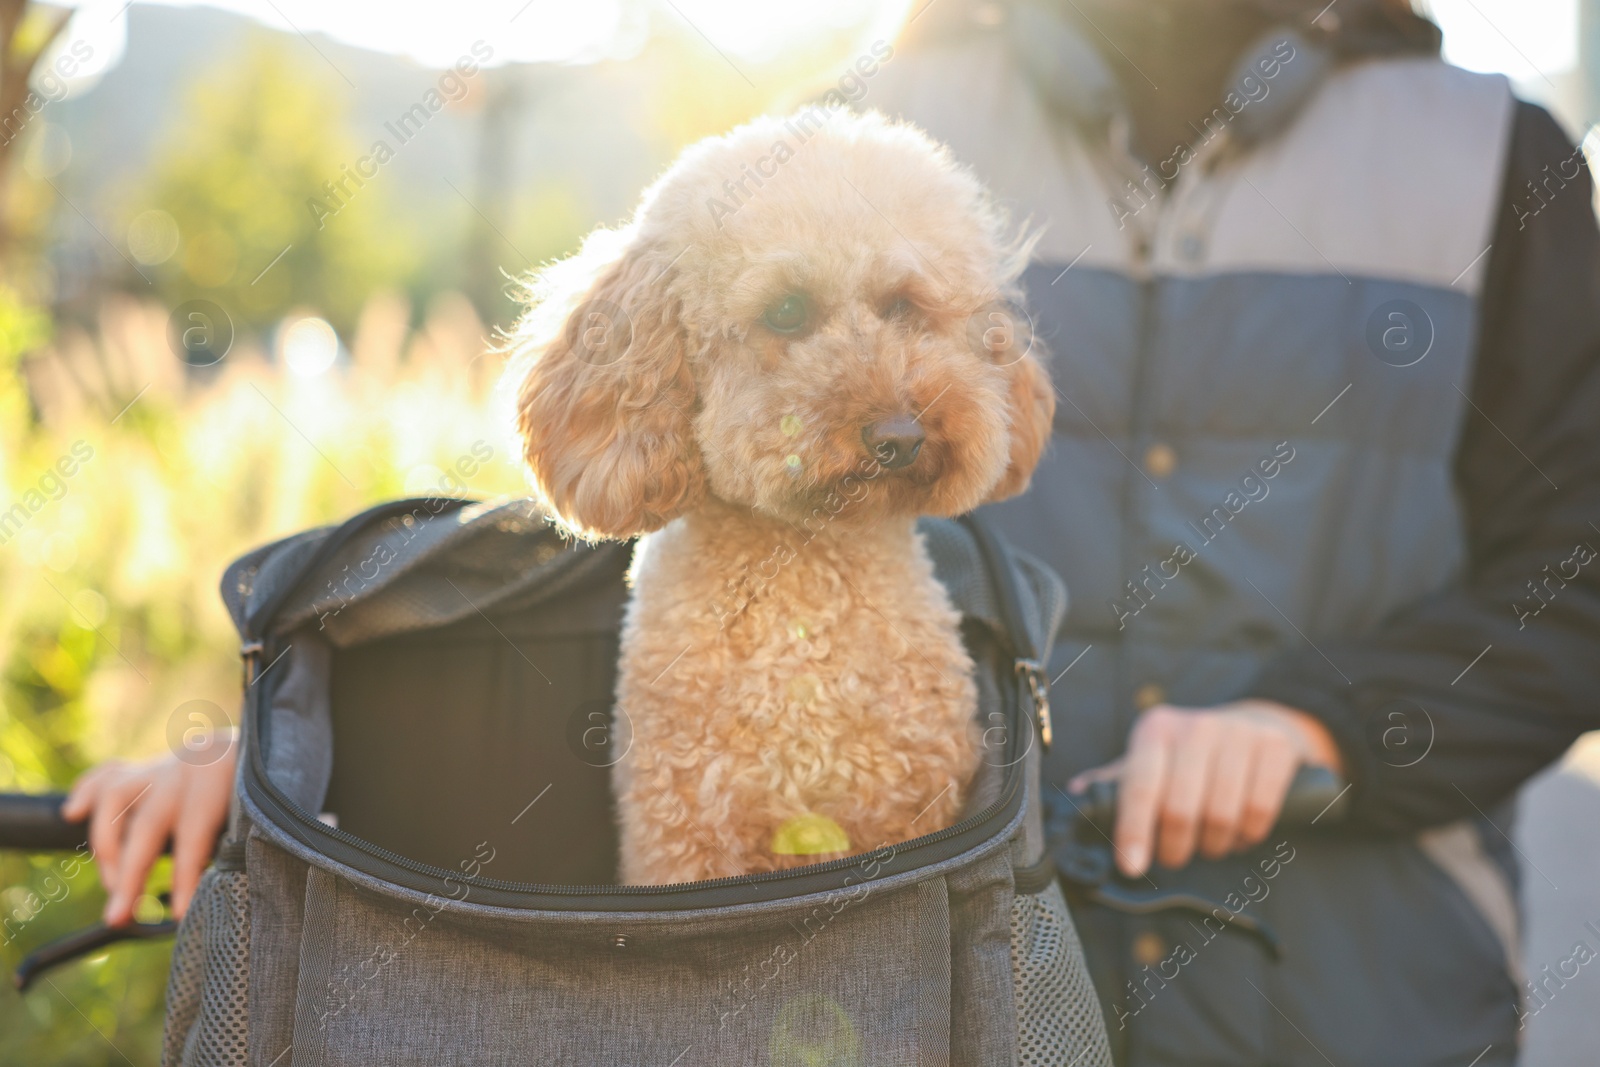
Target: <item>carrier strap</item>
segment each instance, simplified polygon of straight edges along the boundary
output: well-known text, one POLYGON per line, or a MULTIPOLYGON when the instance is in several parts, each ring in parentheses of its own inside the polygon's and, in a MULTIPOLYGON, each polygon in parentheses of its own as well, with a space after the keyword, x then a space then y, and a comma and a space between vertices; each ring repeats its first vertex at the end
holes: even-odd
POLYGON ((337 939, 335 925, 338 908, 339 882, 337 876, 312 865, 307 872, 304 912, 292 1041, 293 1055, 289 1067, 323 1067, 326 1051, 329 1020, 347 1007, 356 990, 345 987, 342 998, 334 987, 333 961, 337 939))
POLYGON ((1005 632, 1000 636, 1013 660, 1014 669, 1031 698, 1041 747, 1048 752, 1053 737, 1048 700, 1048 680, 1035 634, 1028 625, 1022 602, 1016 570, 997 536, 987 521, 972 513, 959 516, 958 522, 973 536, 993 588, 1005 632))
POLYGON ((952 996, 950 904, 946 879, 941 876, 918 883, 918 912, 917 951, 919 958, 920 986, 918 1001, 917 1067, 949 1067, 951 1042, 952 996))

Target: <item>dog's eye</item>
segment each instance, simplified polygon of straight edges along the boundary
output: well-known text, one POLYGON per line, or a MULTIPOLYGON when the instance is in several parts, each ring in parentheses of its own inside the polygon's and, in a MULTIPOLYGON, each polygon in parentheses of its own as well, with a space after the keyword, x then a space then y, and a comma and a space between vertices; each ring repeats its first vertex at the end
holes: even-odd
POLYGON ((885 303, 880 311, 880 316, 884 321, 901 320, 910 317, 916 308, 907 297, 897 296, 885 303))
POLYGON ((805 298, 797 294, 788 294, 767 308, 763 316, 764 323, 773 331, 784 334, 791 334, 799 332, 806 326, 809 319, 809 310, 805 298))

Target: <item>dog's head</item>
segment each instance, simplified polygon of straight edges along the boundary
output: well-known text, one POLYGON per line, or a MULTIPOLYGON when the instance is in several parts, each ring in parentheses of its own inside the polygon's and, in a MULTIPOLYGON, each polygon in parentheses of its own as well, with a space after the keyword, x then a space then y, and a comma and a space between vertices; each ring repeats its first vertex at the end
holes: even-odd
POLYGON ((659 528, 711 495, 787 521, 803 522, 823 506, 843 524, 894 515, 953 515, 1024 490, 1049 433, 1055 399, 1026 323, 1011 298, 1026 252, 1003 238, 1003 224, 976 180, 917 130, 879 118, 816 110, 787 119, 763 119, 692 147, 647 193, 630 227, 592 234, 579 254, 543 273, 531 290, 533 305, 514 337, 518 416, 528 464, 546 504, 565 525, 584 536, 625 537, 659 528))

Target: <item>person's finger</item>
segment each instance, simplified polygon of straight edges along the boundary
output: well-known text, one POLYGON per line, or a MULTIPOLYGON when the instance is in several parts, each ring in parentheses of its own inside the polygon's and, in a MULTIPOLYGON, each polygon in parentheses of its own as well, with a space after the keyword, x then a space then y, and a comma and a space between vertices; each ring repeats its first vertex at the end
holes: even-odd
POLYGON ((1192 858, 1199 836, 1202 810, 1210 786, 1224 724, 1218 715, 1190 712, 1191 721, 1171 753, 1172 762, 1164 795, 1159 807, 1155 854, 1161 865, 1171 869, 1182 868, 1192 858))
POLYGON ((1236 836, 1254 763, 1258 734, 1253 727, 1235 722, 1227 722, 1219 738, 1217 755, 1202 811, 1200 837, 1200 851, 1206 858, 1215 859, 1227 854, 1236 836))
POLYGON ((1266 735, 1258 748, 1249 784, 1246 791, 1240 822, 1230 851, 1238 851, 1252 847, 1265 840, 1278 819, 1300 759, 1293 741, 1280 734, 1266 735))
POLYGON ((92 767, 78 778, 70 789, 61 809, 61 816, 69 822, 82 821, 92 812, 96 798, 110 779, 119 774, 126 768, 122 761, 110 760, 92 767))
POLYGON ((164 777, 156 780, 142 800, 127 817, 131 822, 124 841, 114 883, 104 910, 103 921, 109 926, 120 926, 131 919, 135 901, 144 889, 150 871, 167 840, 176 814, 179 790, 174 778, 164 777))
POLYGON ((1148 869, 1158 809, 1166 784, 1171 762, 1171 750, 1176 730, 1181 726, 1173 717, 1179 714, 1157 706, 1144 713, 1132 732, 1124 773, 1119 788, 1117 818, 1113 838, 1119 866, 1127 876, 1140 876, 1148 869))
POLYGON ((216 841, 227 816, 227 800, 231 784, 231 775, 214 773, 210 766, 204 769, 182 799, 173 838, 172 891, 171 903, 175 915, 181 919, 186 913, 201 876, 213 853, 216 841))
POLYGON ((1121 757, 1098 767, 1083 771, 1069 780, 1066 789, 1069 794, 1075 794, 1083 792, 1094 782, 1119 780, 1125 770, 1125 758, 1121 757))
POLYGON ((128 830, 132 811, 150 788, 150 778, 133 768, 123 768, 110 776, 98 791, 89 823, 89 842, 102 884, 108 893, 113 890, 124 837, 128 830))
POLYGON ((201 877, 209 861, 214 843, 214 834, 209 841, 202 828, 181 820, 174 833, 171 904, 175 917, 181 919, 185 916, 201 877))

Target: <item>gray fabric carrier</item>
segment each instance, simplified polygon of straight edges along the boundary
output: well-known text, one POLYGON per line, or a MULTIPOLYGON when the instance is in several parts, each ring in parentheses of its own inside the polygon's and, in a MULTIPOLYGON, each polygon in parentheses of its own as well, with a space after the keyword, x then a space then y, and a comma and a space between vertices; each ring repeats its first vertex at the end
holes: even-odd
POLYGON ((941 578, 964 617, 986 729, 981 770, 962 821, 919 839, 791 871, 667 887, 547 885, 493 880, 468 849, 457 871, 412 860, 318 820, 329 784, 337 719, 330 668, 338 652, 404 633, 425 635, 478 615, 490 623, 527 604, 553 604, 581 583, 604 553, 564 544, 523 506, 479 506, 438 499, 402 502, 252 552, 228 570, 223 593, 245 643, 244 751, 227 835, 179 931, 170 978, 164 1065, 522 1064, 891 1067, 1110 1066, 1104 1023, 1041 832, 1035 673, 1066 605, 1062 583, 1034 559, 1008 550, 977 522, 926 521, 920 527, 941 578))

